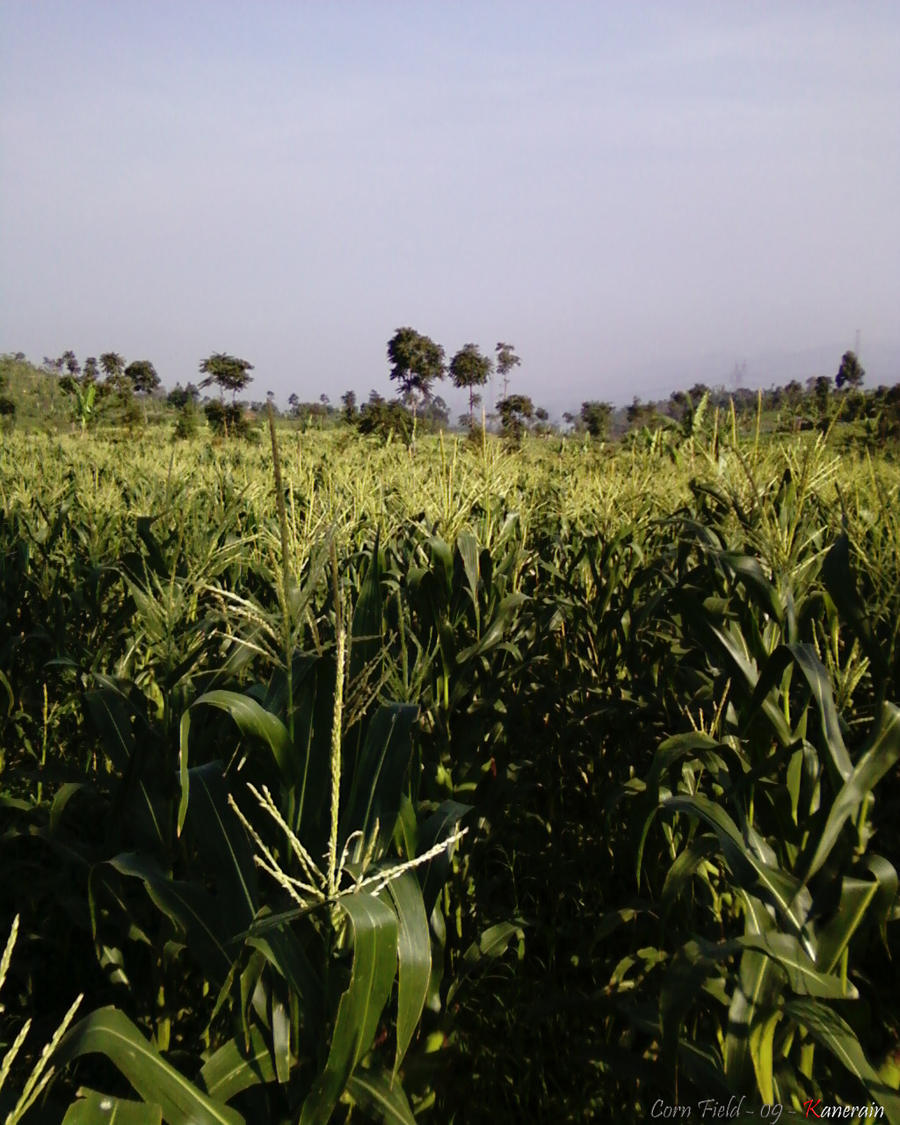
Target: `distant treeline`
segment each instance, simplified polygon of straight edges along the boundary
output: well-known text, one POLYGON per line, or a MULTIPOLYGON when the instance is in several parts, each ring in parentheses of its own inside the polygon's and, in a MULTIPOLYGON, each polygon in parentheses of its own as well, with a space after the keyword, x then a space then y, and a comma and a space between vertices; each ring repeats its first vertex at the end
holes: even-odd
POLYGON ((264 400, 237 397, 253 382, 253 364, 226 353, 214 353, 199 362, 200 379, 166 390, 151 360, 127 360, 115 351, 87 357, 82 363, 71 349, 35 368, 21 352, 0 357, 0 419, 8 427, 18 418, 46 423, 58 412, 84 429, 100 421, 134 427, 178 411, 177 436, 196 434, 202 418, 214 433, 226 436, 249 436, 256 418, 270 410, 275 417, 295 420, 301 428, 351 425, 361 432, 410 440, 416 433, 455 428, 480 434, 482 426, 516 442, 526 433, 541 435, 568 433, 603 440, 639 431, 691 424, 696 412, 732 411, 739 420, 758 413, 766 418, 767 428, 789 431, 825 428, 837 422, 864 423, 869 433, 880 438, 900 435, 900 384, 864 389, 865 371, 853 350, 843 353, 834 376, 821 375, 759 390, 695 384, 672 392, 667 399, 644 401, 637 397, 625 408, 600 399, 583 401, 579 410, 564 412, 560 426, 528 395, 510 392, 511 373, 522 363, 511 344, 498 342, 495 360, 483 355, 476 344, 465 344, 445 365, 443 348, 411 328, 400 328, 388 343, 389 377, 397 386, 397 395, 389 399, 374 388, 360 404, 354 390, 344 391, 336 405, 325 392, 311 402, 291 393, 286 408, 279 408, 270 392, 264 400), (468 393, 468 411, 451 420, 450 406, 433 388, 446 377, 468 393), (42 396, 25 385, 50 376, 59 394, 45 387, 42 396), (495 372, 499 379, 492 407, 485 400, 485 391, 495 372), (54 411, 47 395, 60 407, 54 411))

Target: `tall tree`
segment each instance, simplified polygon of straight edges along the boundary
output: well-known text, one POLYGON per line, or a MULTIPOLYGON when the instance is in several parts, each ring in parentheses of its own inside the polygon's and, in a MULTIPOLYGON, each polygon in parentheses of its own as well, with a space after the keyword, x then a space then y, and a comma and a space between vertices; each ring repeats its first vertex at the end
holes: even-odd
POLYGON ((836 387, 841 390, 846 384, 851 389, 857 389, 863 381, 865 372, 854 351, 847 351, 843 355, 839 369, 835 378, 836 387))
POLYGON ((516 445, 520 443, 526 424, 534 415, 534 408, 533 403, 529 396, 515 394, 502 399, 497 405, 501 421, 502 434, 516 445))
POLYGON ((814 399, 819 416, 820 424, 824 425, 829 415, 829 396, 831 388, 831 380, 825 376, 811 377, 807 383, 814 399))
POLYGON ((449 372, 454 385, 460 389, 466 388, 469 393, 469 424, 472 424, 473 412, 477 397, 476 388, 484 386, 487 382, 492 369, 491 359, 482 355, 478 346, 472 343, 467 343, 450 359, 449 372))
POLYGON ((124 374, 125 364, 125 359, 118 353, 110 352, 100 354, 99 362, 106 378, 111 381, 115 382, 118 376, 124 374))
POLYGON ((639 397, 635 396, 632 402, 626 410, 626 419, 629 426, 635 427, 649 424, 656 416, 656 411, 653 403, 643 403, 639 397))
POLYGON ((503 389, 502 398, 507 400, 508 392, 509 374, 513 368, 521 364, 521 360, 514 350, 513 345, 503 342, 498 342, 495 347, 496 355, 496 368, 503 382, 503 389))
POLYGON ((613 409, 610 403, 599 401, 588 401, 582 403, 580 414, 581 420, 591 437, 601 439, 605 437, 613 409))
POLYGON ((80 374, 81 368, 73 350, 66 350, 63 354, 61 358, 70 376, 77 379, 80 374))
POLYGON ((121 354, 114 352, 101 353, 99 360, 100 366, 105 375, 107 388, 126 396, 131 393, 132 387, 125 375, 125 360, 121 354))
POLYGON ((152 363, 147 360, 136 360, 129 364, 124 373, 131 382, 135 392, 142 394, 149 394, 160 385, 161 381, 152 363))
POLYGON ((341 401, 343 405, 342 415, 345 421, 352 423, 355 419, 357 414, 356 397, 354 390, 347 390, 341 397, 341 401))
POLYGON ((443 378, 445 373, 444 358, 444 349, 428 337, 409 327, 402 327, 397 330, 387 344, 387 354, 391 367, 390 378, 398 382, 403 395, 411 402, 415 420, 418 398, 426 402, 431 395, 431 385, 435 380, 443 378))
POLYGON ((243 390, 253 379, 249 374, 254 368, 249 362, 226 353, 214 353, 200 363, 198 370, 207 377, 200 383, 200 387, 206 387, 214 383, 219 387, 223 397, 226 390, 232 391, 232 403, 238 391, 243 390))

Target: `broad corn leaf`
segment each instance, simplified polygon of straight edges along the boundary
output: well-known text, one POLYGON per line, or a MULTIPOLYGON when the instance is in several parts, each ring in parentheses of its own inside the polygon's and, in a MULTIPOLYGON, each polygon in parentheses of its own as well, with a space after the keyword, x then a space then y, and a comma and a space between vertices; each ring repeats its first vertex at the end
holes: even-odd
POLYGON ((398 939, 398 984, 396 1052, 393 1074, 397 1073, 414 1034, 425 1005, 431 973, 431 948, 430 933, 420 886, 414 872, 409 870, 396 879, 392 880, 388 887, 399 924, 398 939))
POLYGON ((871 1098, 884 1109, 884 1118, 892 1125, 900 1125, 900 1095, 883 1083, 866 1057, 856 1035, 849 1025, 832 1009, 819 1001, 798 999, 785 1004, 785 1013, 806 1029, 811 1038, 824 1047, 853 1075, 864 1084, 871 1098))
POLYGON ((94 1011, 69 1031, 59 1046, 56 1059, 59 1065, 86 1054, 99 1052, 110 1059, 145 1100, 161 1108, 163 1120, 169 1125, 244 1125, 245 1119, 235 1110, 203 1093, 164 1059, 122 1012, 111 1006, 94 1011))
POLYGON ((662 802, 662 807, 684 812, 703 820, 712 827, 737 882, 747 890, 762 895, 772 903, 811 952, 812 946, 805 932, 805 911, 802 907, 809 895, 795 877, 761 860, 744 839, 731 818, 715 803, 702 795, 670 797, 662 802))
POLYGON ((782 1016, 780 1011, 776 1010, 755 1023, 751 1028, 749 1037, 750 1051, 762 1103, 772 1105, 775 1101, 773 1074, 773 1045, 775 1029, 782 1016))
POLYGON ((91 1090, 81 1089, 77 1100, 70 1105, 61 1125, 162 1125, 162 1111, 159 1105, 114 1097, 91 1090))
POLYGON ((758 934, 750 934, 738 940, 746 947, 758 950, 771 958, 786 975, 789 986, 795 994, 835 999, 858 999, 857 989, 851 984, 846 984, 839 978, 816 968, 815 962, 809 957, 794 936, 769 931, 758 934))
POLYGON ((250 1031, 250 1047, 246 1052, 242 1051, 238 1038, 231 1039, 211 1056, 200 1071, 199 1078, 207 1094, 218 1101, 227 1102, 242 1090, 259 1083, 267 1083, 275 1080, 275 1070, 270 1049, 261 1031, 255 1027, 250 1031))
POLYGON ((359 1068, 356 1073, 348 1080, 347 1091, 356 1103, 387 1125, 415 1125, 415 1119, 405 1093, 400 1082, 385 1070, 377 1071, 359 1068))
POLYGON ((843 826, 850 817, 854 815, 863 801, 886 773, 900 760, 900 709, 887 702, 882 708, 881 721, 867 748, 846 780, 834 800, 816 847, 807 867, 806 880, 812 877, 826 860, 843 826))
POLYGON ((236 724, 242 735, 257 739, 268 746, 286 783, 290 785, 297 781, 299 767, 287 728, 279 717, 266 709, 251 696, 233 691, 214 690, 199 697, 183 715, 180 726, 180 777, 182 790, 178 816, 178 829, 180 834, 186 814, 189 798, 188 749, 189 734, 193 709, 202 705, 212 706, 227 713, 236 724))
POLYGON ((384 902, 362 892, 339 900, 340 905, 346 914, 353 934, 353 959, 349 986, 341 998, 325 1067, 303 1104, 299 1125, 318 1125, 327 1121, 357 1064, 371 1046, 382 1010, 390 994, 397 966, 398 921, 395 912, 384 902))

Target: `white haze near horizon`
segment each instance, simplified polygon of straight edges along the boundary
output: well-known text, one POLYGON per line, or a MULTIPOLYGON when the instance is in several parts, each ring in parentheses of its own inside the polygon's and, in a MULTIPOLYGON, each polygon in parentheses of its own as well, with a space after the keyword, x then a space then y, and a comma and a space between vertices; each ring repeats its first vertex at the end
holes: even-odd
MULTIPOLYGON (((82 358, 108 350, 152 360, 167 386, 197 378, 197 362, 212 351, 231 351, 256 365, 250 397, 380 392, 391 393, 385 343, 397 327, 409 324, 453 351, 471 340, 490 352, 497 340, 512 341, 523 360, 510 387, 559 412, 589 398, 658 397, 696 380, 728 383, 739 363, 747 386, 836 371, 841 352, 859 340, 868 385, 900 379, 900 6, 893 2, 653 3, 420 2, 264 3, 6 0, 0 11, 0 351, 23 351, 34 361, 72 347, 82 358)), ((463 396, 439 390, 459 410, 463 396)))

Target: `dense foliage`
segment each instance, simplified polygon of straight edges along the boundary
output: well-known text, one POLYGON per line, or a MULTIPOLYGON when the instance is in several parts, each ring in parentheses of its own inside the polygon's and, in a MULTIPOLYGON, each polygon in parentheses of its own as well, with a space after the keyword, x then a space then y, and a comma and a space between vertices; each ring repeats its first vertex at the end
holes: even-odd
POLYGON ((0 1056, 14 1055, 0 1083, 0 1115, 27 1093, 26 1122, 119 1120, 232 1122, 648 1120, 651 1106, 746 1094, 749 1102, 878 1104, 900 1123, 900 1006, 897 863, 900 852, 900 471, 894 458, 834 446, 834 432, 764 439, 715 414, 702 394, 672 427, 622 447, 559 440, 382 442, 349 429, 281 435, 273 447, 187 437, 162 452, 154 437, 9 435, 0 454, 0 803, 3 814, 0 920, 19 918, 16 942, 0 971, 0 1056))

